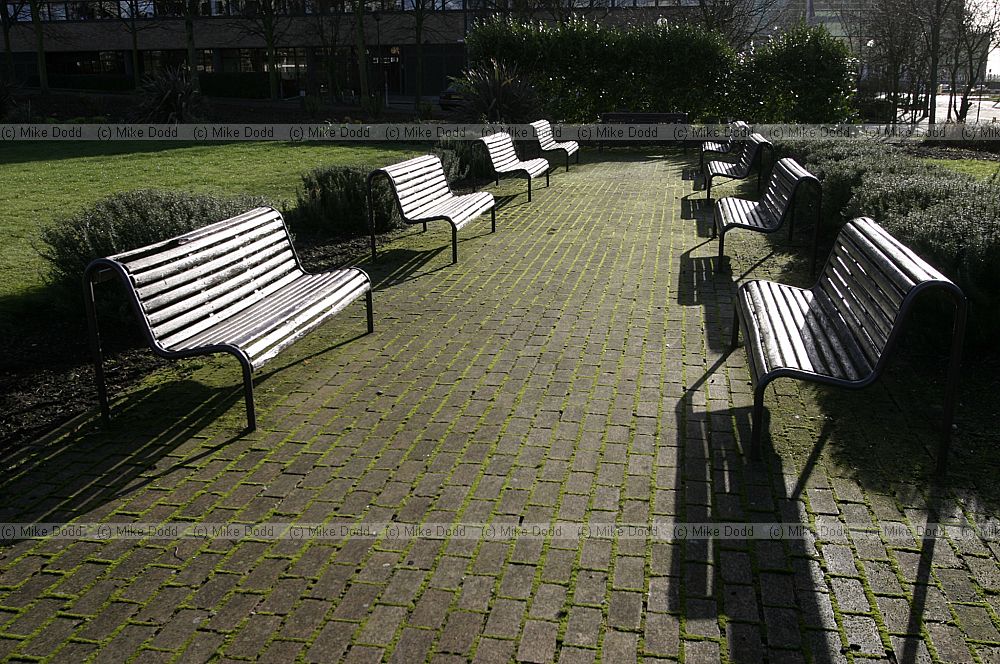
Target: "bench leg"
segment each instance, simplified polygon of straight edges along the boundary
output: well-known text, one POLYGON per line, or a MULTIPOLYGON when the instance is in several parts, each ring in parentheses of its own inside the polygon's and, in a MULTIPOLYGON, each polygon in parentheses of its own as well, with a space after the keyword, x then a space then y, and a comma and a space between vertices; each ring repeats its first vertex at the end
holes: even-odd
POLYGON ((495 233, 496 229, 496 204, 491 208, 491 232, 495 233))
POLYGON ((370 289, 366 294, 366 305, 367 325, 368 333, 374 333, 373 308, 373 295, 370 289))
POLYGON ((86 310, 91 350, 95 372, 95 382, 103 420, 105 424, 110 424, 110 411, 103 362, 103 355, 97 318, 93 282, 88 274, 84 283, 86 310))
POLYGON ((706 179, 706 200, 711 200, 712 196, 711 197, 712 182, 713 178, 710 174, 706 179))
POLYGON ((967 305, 965 299, 960 295, 956 295, 956 303, 952 347, 950 356, 942 418, 942 440, 938 450, 937 472, 940 477, 944 477, 947 472, 948 457, 950 451, 951 433, 956 396, 958 385, 967 314, 967 305))
POLYGON ((568 150, 566 153, 566 157, 565 166, 566 172, 569 172, 570 168, 570 156, 568 150))
POLYGON ((578 147, 576 154, 576 163, 578 164, 580 163, 580 159, 581 151, 578 147))
POLYGON ((550 185, 550 173, 548 169, 547 169, 545 173, 546 179, 546 187, 548 188, 550 185))
POLYGON ((244 392, 248 425, 248 431, 256 431, 257 425, 254 402, 252 367, 247 363, 241 360, 244 384, 244 392))
POLYGON ((731 349, 736 347, 738 345, 740 332, 740 320, 739 307, 738 304, 734 312, 734 318, 731 336, 731 349))
POLYGON ((761 440, 763 423, 764 395, 766 384, 756 387, 754 394, 754 402, 752 416, 752 425, 750 447, 751 460, 758 461, 761 459, 761 440))
POLYGON ((457 228, 453 224, 452 229, 452 263, 455 264, 458 262, 457 235, 457 228))
POLYGON ((716 272, 720 272, 723 270, 724 254, 724 241, 726 229, 724 227, 719 233, 719 243, 718 258, 716 266, 716 272))
POLYGON ((529 174, 527 179, 528 187, 528 202, 531 202, 532 198, 532 179, 529 174))
POLYGON ((425 234, 427 231, 427 224, 425 221, 422 225, 422 230, 425 234))

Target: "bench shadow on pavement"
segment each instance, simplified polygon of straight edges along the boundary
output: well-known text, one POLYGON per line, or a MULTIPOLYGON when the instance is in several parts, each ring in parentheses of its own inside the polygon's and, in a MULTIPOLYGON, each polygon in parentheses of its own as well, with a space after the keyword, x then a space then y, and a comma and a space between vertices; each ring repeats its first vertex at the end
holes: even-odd
MULTIPOLYGON (((721 537, 685 535, 672 547, 669 592, 664 600, 669 610, 681 613, 688 636, 726 639, 731 662, 767 661, 767 649, 782 645, 768 642, 766 629, 788 632, 788 622, 796 632, 802 616, 801 646, 817 664, 832 664, 841 660, 841 641, 831 612, 826 611, 829 597, 812 539, 807 536, 742 537, 738 531, 721 537), (719 616, 727 616, 725 633, 719 634, 719 616), (683 587, 683 596, 675 587, 683 587)), ((764 462, 752 462, 747 454, 751 423, 751 406, 738 406, 719 409, 709 399, 729 392, 725 384, 713 391, 712 382, 725 380, 724 370, 728 354, 723 354, 694 381, 686 381, 675 409, 677 454, 675 476, 677 522, 687 524, 762 524, 783 523, 787 527, 801 526, 808 532, 809 522, 803 506, 783 480, 780 458, 769 455, 764 462)))
POLYGON ((713 219, 712 215, 713 213, 712 202, 702 198, 694 198, 689 194, 681 198, 681 219, 696 221, 696 230, 699 237, 706 238, 711 238, 713 219))
POLYGON ((682 306, 702 306, 704 310, 705 328, 704 333, 709 349, 716 351, 725 351, 730 348, 732 324, 735 311, 735 285, 728 271, 716 272, 715 267, 716 256, 691 256, 692 251, 711 243, 706 241, 680 254, 677 293, 677 303, 682 306))
POLYGON ((240 387, 210 387, 191 380, 173 380, 129 394, 126 399, 113 404, 111 424, 106 425, 98 419, 65 437, 54 436, 18 449, 2 459, 5 472, 0 482, 0 495, 4 496, 0 514, 4 522, 25 523, 61 523, 85 516, 127 493, 146 485, 158 485, 164 480, 170 487, 178 480, 168 481, 170 475, 186 476, 197 461, 238 441, 244 433, 227 428, 207 440, 202 432, 242 399, 240 387), (191 446, 193 440, 199 447, 181 452, 181 446, 191 446))

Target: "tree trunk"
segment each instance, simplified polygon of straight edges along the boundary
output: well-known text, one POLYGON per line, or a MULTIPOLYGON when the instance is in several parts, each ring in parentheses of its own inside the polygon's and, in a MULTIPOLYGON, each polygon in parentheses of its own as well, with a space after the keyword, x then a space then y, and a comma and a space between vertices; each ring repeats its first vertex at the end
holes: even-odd
POLYGON ((419 14, 416 18, 415 34, 416 44, 416 82, 414 107, 419 110, 422 101, 423 85, 423 58, 424 54, 423 49, 423 16, 419 14))
POLYGON ((0 27, 2 27, 4 42, 5 62, 3 70, 0 73, 0 77, 13 83, 15 76, 15 70, 10 35, 12 18, 8 12, 8 6, 6 1, 0 3, 0 27))
POLYGON ((31 5, 31 19, 35 35, 38 74, 39 78, 39 85, 41 92, 45 93, 49 92, 49 87, 47 74, 46 59, 44 47, 44 32, 40 17, 41 0, 32 0, 31 5))
POLYGON ((198 10, 198 5, 196 0, 189 0, 187 4, 187 9, 185 12, 185 37, 190 79, 193 91, 198 95, 200 92, 200 79, 197 67, 194 32, 194 18, 198 10))
POLYGON ((132 9, 133 15, 130 21, 130 29, 132 45, 131 60, 132 58, 133 86, 134 89, 138 89, 140 85, 140 62, 138 40, 138 30, 135 22, 135 18, 134 14, 137 9, 137 5, 133 5, 132 9))
POLYGON ((362 106, 366 107, 370 106, 368 78, 368 58, 366 48, 364 30, 364 5, 362 0, 354 0, 355 26, 355 44, 359 81, 359 93, 362 106))

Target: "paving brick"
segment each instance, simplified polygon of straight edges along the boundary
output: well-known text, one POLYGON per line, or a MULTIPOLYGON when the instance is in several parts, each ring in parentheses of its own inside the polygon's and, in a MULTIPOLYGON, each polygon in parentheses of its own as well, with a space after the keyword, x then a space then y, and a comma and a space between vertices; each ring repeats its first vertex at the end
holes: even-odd
MULTIPOLYGON (((842 417, 815 458, 801 456, 823 438, 827 394, 788 380, 769 389, 770 435, 779 464, 751 471, 743 455, 751 393, 744 353, 728 353, 734 273, 804 284, 797 262, 754 234, 736 234, 727 248, 739 272, 715 274, 714 244, 703 241, 711 211, 679 176, 693 159, 610 150, 567 173, 559 171, 528 207, 519 182, 489 188, 505 199, 494 235, 476 221, 462 237, 462 261, 447 264, 447 228, 410 229, 387 239, 391 246, 370 269, 377 284, 375 334, 356 336, 362 313, 352 308, 294 346, 280 370, 262 377, 259 390, 260 430, 234 437, 232 413, 171 431, 168 454, 150 462, 145 453, 162 447, 163 421, 180 422, 205 396, 158 399, 155 419, 142 399, 125 411, 115 431, 85 428, 29 450, 15 483, 2 482, 11 516, 72 508, 81 520, 168 520, 179 515, 217 523, 267 520, 528 523, 557 519, 596 523, 750 520, 816 524, 817 540, 651 542, 628 538, 488 541, 398 536, 338 541, 190 539, 164 546, 138 540, 25 542, 0 553, 0 660, 15 653, 63 661, 201 661, 229 647, 246 661, 543 661, 578 662, 678 661, 880 661, 885 658, 873 618, 882 617, 897 657, 911 649, 913 661, 962 661, 995 659, 999 548, 950 532, 948 540, 916 541, 908 530, 928 520, 932 501, 948 523, 991 524, 992 515, 974 491, 953 489, 937 499, 919 482, 900 483, 889 468, 854 468, 850 437, 876 440, 842 417), (903 535, 886 546, 875 533, 844 532, 846 526, 891 525, 903 535), (920 642, 912 612, 925 618, 929 640, 920 642), (837 602, 851 650, 841 639, 831 597, 837 602), (861 579, 874 591, 878 614, 861 591, 861 579), (100 469, 110 463, 130 474, 120 479, 100 469), (82 467, 91 494, 79 494, 82 467)), ((889 432, 922 440, 921 423, 900 416, 889 387, 869 394, 889 432)), ((230 365, 207 361, 182 365, 193 384, 232 385, 230 365)))
POLYGON ((517 660, 522 662, 543 663, 553 661, 555 653, 558 627, 555 623, 530 620, 525 625, 520 641, 520 645, 517 651, 517 660))

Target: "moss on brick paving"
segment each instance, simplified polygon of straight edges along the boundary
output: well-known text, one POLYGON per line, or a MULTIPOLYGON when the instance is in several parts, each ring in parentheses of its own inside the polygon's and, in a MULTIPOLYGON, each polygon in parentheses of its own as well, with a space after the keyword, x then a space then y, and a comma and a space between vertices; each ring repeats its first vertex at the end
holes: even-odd
POLYGON ((936 418, 906 388, 929 370, 919 361, 864 393, 844 393, 781 380, 768 393, 770 447, 764 462, 751 465, 744 454, 751 398, 744 353, 728 353, 735 278, 766 277, 806 285, 797 248, 734 232, 728 244, 733 272, 715 273, 703 194, 687 179, 694 157, 611 150, 586 156, 569 174, 558 170, 528 205, 521 180, 488 187, 504 200, 494 235, 482 219, 460 233, 460 263, 451 266, 447 225, 410 229, 392 240, 369 270, 375 282, 375 334, 365 335, 362 305, 352 307, 287 351, 257 378, 258 432, 244 435, 238 367, 225 357, 175 363, 118 401, 120 412, 108 430, 89 422, 11 458, 0 485, 4 521, 181 521, 191 524, 387 522, 521 524, 580 519, 590 523, 785 522, 804 525, 813 536, 804 539, 652 541, 602 534, 585 541, 550 536, 537 543, 395 536, 377 539, 275 540, 260 536, 240 541, 220 534, 178 540, 24 540, 3 548, 0 559, 0 658, 199 661, 214 653, 246 662, 260 655, 288 660, 333 661, 348 657, 397 661, 559 658, 615 662, 631 656, 720 661, 838 661, 928 653, 943 661, 989 652, 997 621, 993 582, 997 549, 956 531, 930 545, 917 531, 926 509, 985 528, 996 515, 977 480, 931 489, 936 418), (901 527, 910 534, 896 539, 844 529, 862 523, 901 527))

